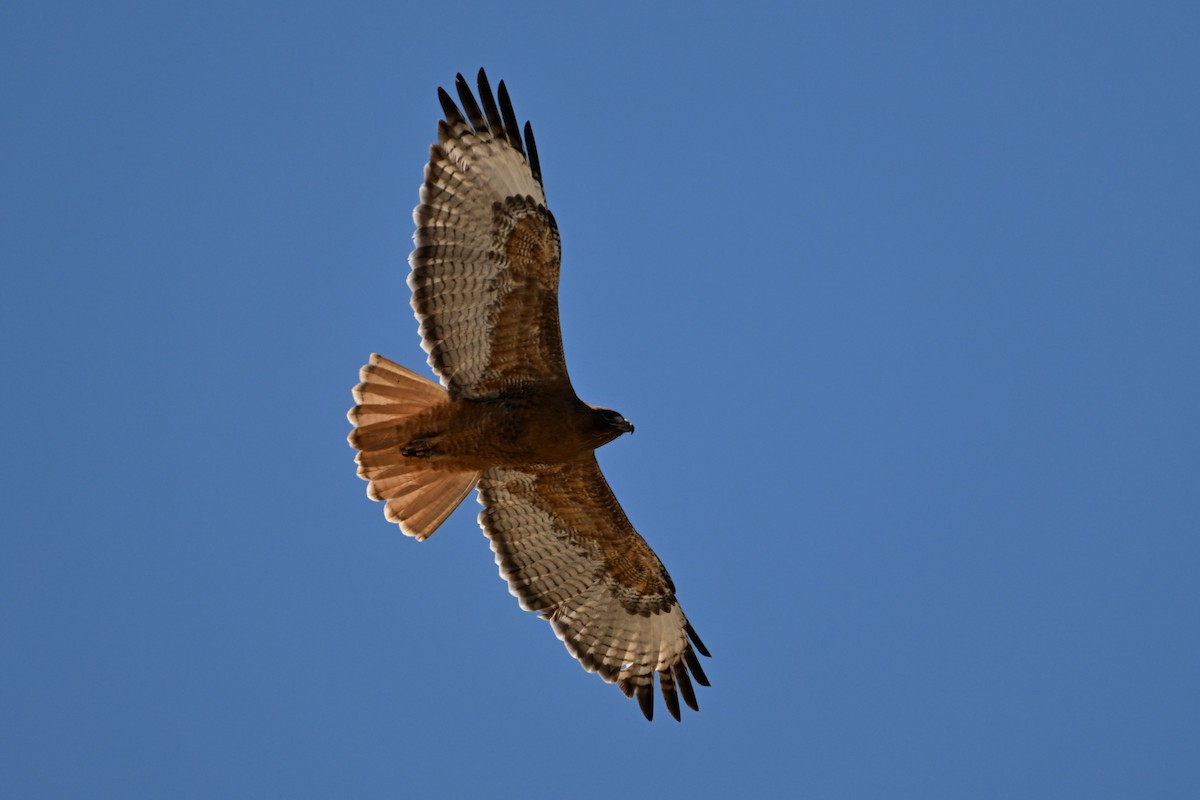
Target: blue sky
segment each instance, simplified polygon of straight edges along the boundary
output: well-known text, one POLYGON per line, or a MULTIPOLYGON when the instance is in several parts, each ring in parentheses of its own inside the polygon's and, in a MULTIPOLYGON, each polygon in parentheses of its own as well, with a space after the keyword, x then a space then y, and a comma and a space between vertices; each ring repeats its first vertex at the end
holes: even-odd
POLYGON ((5 530, 0 555, 0 772, 13 797, 669 797, 1192 797, 1199 791, 1200 463, 1200 11, 1191 3, 889 3, 520 5, 462 4, 8 4, 0 14, 0 228, 5 530), (418 185, 439 114, 435 88, 482 66, 509 85, 519 117, 532 120, 564 249, 561 298, 566 354, 580 395, 629 416, 638 432, 603 449, 599 459, 627 513, 670 568, 685 610, 713 653, 699 713, 645 724, 635 704, 576 665, 549 629, 507 594, 469 500, 428 543, 405 539, 365 495, 345 439, 357 370, 371 351, 425 369, 404 282, 418 185))

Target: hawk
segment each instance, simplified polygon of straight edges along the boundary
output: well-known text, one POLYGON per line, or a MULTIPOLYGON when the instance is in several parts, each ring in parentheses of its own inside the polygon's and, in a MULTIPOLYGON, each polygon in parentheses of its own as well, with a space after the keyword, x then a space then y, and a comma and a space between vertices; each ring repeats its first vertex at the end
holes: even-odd
POLYGON ((492 547, 501 574, 524 609, 540 613, 582 666, 636 699, 647 720, 653 719, 655 674, 668 712, 680 720, 679 698, 698 711, 693 683, 709 685, 696 653, 710 655, 682 611, 666 569, 627 518, 601 472, 593 451, 635 427, 617 412, 583 403, 573 390, 564 358, 557 301, 561 252, 557 225, 546 205, 541 169, 530 123, 520 129, 504 82, 494 97, 483 69, 478 73, 478 102, 461 73, 455 82, 461 109, 444 89, 437 91, 444 112, 421 187, 408 282, 427 360, 442 382, 437 384, 375 353, 361 370, 349 418, 355 429, 348 435, 370 498, 385 503, 385 516, 418 541, 428 538, 474 488, 483 507, 478 520, 492 547))

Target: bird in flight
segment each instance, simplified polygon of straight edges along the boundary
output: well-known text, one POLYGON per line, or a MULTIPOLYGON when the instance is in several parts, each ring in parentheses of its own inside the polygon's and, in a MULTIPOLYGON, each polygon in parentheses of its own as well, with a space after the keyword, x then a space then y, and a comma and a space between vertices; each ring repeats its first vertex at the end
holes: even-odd
POLYGON ((494 97, 483 69, 478 74, 478 101, 460 73, 455 86, 461 109, 444 89, 437 91, 444 112, 413 216, 416 226, 408 280, 423 347, 441 386, 375 353, 361 370, 349 416, 359 476, 369 482, 368 496, 384 503, 386 518, 420 541, 430 536, 474 488, 483 507, 478 520, 492 547, 501 574, 524 609, 540 613, 582 666, 636 699, 647 720, 653 719, 655 674, 668 713, 680 720, 680 699, 698 711, 693 682, 709 685, 696 653, 710 655, 681 610, 669 572, 627 518, 601 472, 593 451, 635 427, 617 412, 587 404, 577 397, 567 373, 559 325, 558 290, 561 250, 556 222, 547 207, 532 126, 520 128, 503 81, 494 97))

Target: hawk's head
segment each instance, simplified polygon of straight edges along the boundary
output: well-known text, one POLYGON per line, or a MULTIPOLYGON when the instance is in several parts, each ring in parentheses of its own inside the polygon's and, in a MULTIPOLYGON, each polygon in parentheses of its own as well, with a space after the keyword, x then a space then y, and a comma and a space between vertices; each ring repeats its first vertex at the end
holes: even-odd
POLYGON ((624 433, 630 433, 634 432, 634 426, 620 414, 609 409, 591 407, 591 420, 592 433, 597 442, 594 446, 598 447, 615 439, 624 433))

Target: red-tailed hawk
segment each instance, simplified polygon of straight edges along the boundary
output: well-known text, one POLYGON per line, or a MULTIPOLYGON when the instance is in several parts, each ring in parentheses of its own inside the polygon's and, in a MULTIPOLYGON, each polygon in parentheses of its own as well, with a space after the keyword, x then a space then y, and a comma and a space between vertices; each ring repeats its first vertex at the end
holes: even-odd
POLYGON ((417 226, 408 281, 425 351, 442 387, 377 354, 362 369, 349 419, 355 427, 349 438, 371 499, 385 501, 385 515, 406 534, 423 540, 432 534, 474 487, 484 508, 479 519, 503 576, 524 609, 539 612, 582 665, 637 699, 645 718, 652 719, 655 673, 668 711, 679 720, 679 698, 698 711, 692 680, 709 685, 695 652, 710 655, 680 609, 668 571, 627 519, 600 470, 593 450, 634 429, 619 413, 582 403, 572 388, 563 355, 557 300, 561 251, 556 223, 547 206, 532 128, 526 122, 523 138, 503 81, 496 102, 484 72, 479 70, 479 103, 460 74, 455 83, 462 111, 444 90, 438 89, 444 113, 413 217, 417 226))

